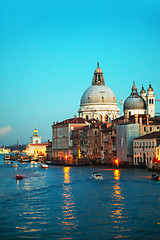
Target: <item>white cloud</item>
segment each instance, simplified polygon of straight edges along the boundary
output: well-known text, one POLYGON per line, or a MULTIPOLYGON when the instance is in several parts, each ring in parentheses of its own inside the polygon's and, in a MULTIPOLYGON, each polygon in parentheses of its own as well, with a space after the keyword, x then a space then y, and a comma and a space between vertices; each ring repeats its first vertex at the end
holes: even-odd
POLYGON ((0 127, 0 137, 3 136, 4 136, 13 131, 13 128, 10 126, 6 126, 8 127, 0 127))

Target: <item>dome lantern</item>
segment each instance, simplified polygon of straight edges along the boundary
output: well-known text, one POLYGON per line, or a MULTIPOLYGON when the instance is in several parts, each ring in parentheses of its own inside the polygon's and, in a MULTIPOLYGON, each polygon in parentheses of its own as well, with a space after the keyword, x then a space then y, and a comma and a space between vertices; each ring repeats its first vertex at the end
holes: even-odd
POLYGON ((97 67, 94 73, 94 76, 92 81, 92 85, 105 85, 105 83, 102 70, 101 69, 99 66, 99 62, 97 62, 97 67))

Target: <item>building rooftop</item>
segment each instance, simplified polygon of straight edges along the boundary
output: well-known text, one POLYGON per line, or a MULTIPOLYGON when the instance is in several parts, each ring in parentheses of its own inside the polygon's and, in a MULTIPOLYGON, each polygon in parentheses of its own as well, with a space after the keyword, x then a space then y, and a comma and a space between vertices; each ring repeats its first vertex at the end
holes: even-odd
POLYGON ((67 119, 61 122, 57 122, 55 123, 54 121, 53 126, 56 125, 60 125, 75 124, 79 124, 86 123, 86 120, 84 118, 78 117, 73 118, 67 119))
POLYGON ((158 132, 154 132, 138 137, 134 139, 151 139, 155 138, 157 138, 155 139, 160 138, 160 131, 156 131, 158 132))

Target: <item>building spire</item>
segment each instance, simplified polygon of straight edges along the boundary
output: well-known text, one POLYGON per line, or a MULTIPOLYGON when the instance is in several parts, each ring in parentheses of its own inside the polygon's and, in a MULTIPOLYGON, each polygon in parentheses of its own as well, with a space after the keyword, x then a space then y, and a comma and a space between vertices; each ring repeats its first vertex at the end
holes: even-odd
POLYGON ((137 88, 135 84, 135 81, 133 81, 132 92, 131 94, 133 95, 138 94, 137 92, 137 88))
POLYGON ((97 62, 97 68, 99 68, 99 62, 97 62))

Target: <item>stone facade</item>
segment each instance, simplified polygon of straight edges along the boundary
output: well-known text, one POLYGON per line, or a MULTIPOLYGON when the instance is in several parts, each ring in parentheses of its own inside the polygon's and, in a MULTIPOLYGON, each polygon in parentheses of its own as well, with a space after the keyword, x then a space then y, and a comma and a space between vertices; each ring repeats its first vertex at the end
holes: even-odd
POLYGON ((152 168, 153 163, 153 159, 156 158, 159 160, 160 160, 160 131, 158 131, 156 132, 150 133, 134 139, 133 144, 133 155, 134 165, 144 165, 146 166, 151 165, 152 168))
POLYGON ((81 127, 88 125, 88 122, 84 120, 86 119, 76 117, 74 118, 68 119, 58 123, 59 122, 55 123, 55 121, 52 126, 52 149, 53 159, 56 160, 65 160, 65 157, 67 161, 73 161, 73 141, 71 136, 73 131, 81 127))

